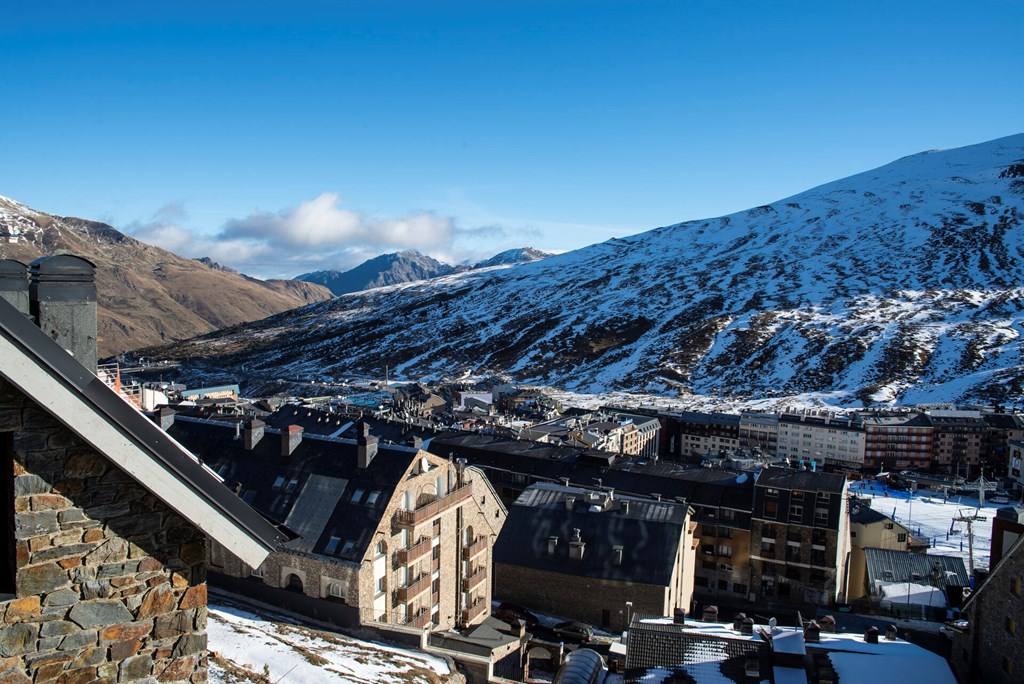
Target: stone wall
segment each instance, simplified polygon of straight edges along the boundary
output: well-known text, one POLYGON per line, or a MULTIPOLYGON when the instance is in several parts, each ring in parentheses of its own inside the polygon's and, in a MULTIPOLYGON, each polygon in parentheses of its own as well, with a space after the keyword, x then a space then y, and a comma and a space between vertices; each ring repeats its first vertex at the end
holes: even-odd
POLYGON ((1016 553, 1004 558, 1000 564, 964 610, 963 617, 968 620, 968 628, 953 638, 950 659, 951 666, 960 683, 983 682, 996 684, 1018 682, 1024 674, 1024 555, 1024 547, 1017 546, 1016 553))
POLYGON ((0 486, 10 487, 13 477, 16 539, 1 539, 16 555, 15 596, 0 599, 0 681, 4 684, 152 681, 157 682, 206 682, 207 674, 205 555, 203 534, 11 386, 0 379, 0 433, 13 433, 13 471, 0 473, 0 486))
MULTIPOLYGON (((631 612, 651 615, 671 615, 674 607, 668 605, 669 587, 621 582, 574 576, 495 562, 495 599, 511 602, 529 609, 541 610, 568 618, 584 621, 596 626, 605 626, 614 630, 626 629, 626 601, 632 601, 631 612), (608 624, 604 625, 605 610, 608 612, 608 624)), ((683 610, 688 610, 690 605, 682 605, 683 610)))

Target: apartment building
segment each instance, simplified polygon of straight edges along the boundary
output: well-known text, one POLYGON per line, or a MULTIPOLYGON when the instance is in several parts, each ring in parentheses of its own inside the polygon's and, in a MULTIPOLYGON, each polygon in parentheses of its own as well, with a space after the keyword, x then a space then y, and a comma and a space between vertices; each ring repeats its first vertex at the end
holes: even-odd
POLYGON ((843 470, 858 470, 863 467, 865 454, 865 432, 862 426, 852 418, 836 415, 829 412, 806 411, 798 413, 784 413, 778 416, 777 454, 781 458, 786 458, 795 463, 813 463, 816 467, 843 470))
POLYGON ((497 598, 619 631, 626 628, 630 611, 671 613, 677 609, 690 612, 693 594, 696 524, 690 521, 690 508, 684 503, 660 501, 574 487, 541 483, 529 487, 511 508, 508 519, 495 548, 495 589, 497 598))
POLYGON ((678 459, 686 459, 717 454, 720 450, 735 451, 739 446, 740 416, 736 414, 692 412, 667 412, 662 414, 665 424, 668 457, 678 459))
POLYGON ((847 509, 847 481, 844 475, 794 469, 771 467, 762 471, 756 483, 752 514, 750 560, 752 588, 750 601, 770 605, 775 603, 825 605, 844 600, 847 581, 847 561, 850 550, 849 517, 847 509))
POLYGON ((988 425, 979 411, 948 410, 930 410, 925 412, 933 427, 933 442, 932 471, 960 475, 970 479, 978 474, 982 456, 983 447, 987 441, 988 425))
POLYGON ((240 579, 266 588, 252 588, 246 592, 342 625, 400 626, 430 630, 464 627, 482 622, 490 614, 492 547, 507 511, 481 471, 409 446, 379 444, 365 423, 357 424, 355 440, 304 433, 297 424, 274 430, 257 419, 244 423, 174 416, 165 408, 158 419, 172 437, 193 449, 206 464, 231 484, 241 499, 298 535, 295 539, 279 545, 265 562, 253 568, 213 545, 210 550, 211 578, 235 587, 240 579))
POLYGON ((930 469, 933 452, 934 427, 926 414, 916 411, 903 411, 899 412, 882 412, 860 413, 859 418, 864 429, 865 441, 864 468, 875 470, 896 471, 907 469, 930 469))
POLYGON ((757 450, 769 455, 777 454, 779 426, 779 414, 772 413, 746 412, 740 414, 739 435, 739 448, 750 451, 757 450))

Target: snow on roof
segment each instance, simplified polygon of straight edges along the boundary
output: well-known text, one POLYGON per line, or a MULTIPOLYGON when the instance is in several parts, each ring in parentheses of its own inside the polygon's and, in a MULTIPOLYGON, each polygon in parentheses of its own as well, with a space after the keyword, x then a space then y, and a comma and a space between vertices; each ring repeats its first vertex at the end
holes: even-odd
POLYGON ((828 655, 840 681, 859 681, 869 676, 872 684, 905 684, 909 682, 929 682, 929 684, 955 684, 956 680, 947 663, 938 656, 929 659, 909 657, 882 657, 870 654, 843 652, 833 652, 828 655))
POLYGON ((946 598, 945 593, 933 586, 911 582, 896 582, 876 581, 874 585, 882 591, 883 597, 883 605, 887 602, 894 604, 906 604, 921 605, 942 608, 946 607, 946 598))

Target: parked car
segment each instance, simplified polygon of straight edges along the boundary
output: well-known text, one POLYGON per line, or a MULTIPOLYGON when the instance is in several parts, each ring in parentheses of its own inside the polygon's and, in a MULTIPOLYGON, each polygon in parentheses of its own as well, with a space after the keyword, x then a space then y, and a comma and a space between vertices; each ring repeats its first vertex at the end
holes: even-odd
POLYGON ((554 633, 562 640, 566 642, 583 644, 589 642, 593 635, 594 630, 592 626, 586 623, 575 621, 567 621, 555 625, 553 629, 554 633))
POLYGON ((506 622, 513 623, 518 620, 523 620, 528 628, 532 628, 539 624, 539 618, 528 610, 515 604, 503 602, 492 612, 493 616, 506 622))
POLYGON ((1008 504, 1009 500, 1007 496, 1002 495, 998 495, 989 499, 990 502, 994 504, 1008 504))

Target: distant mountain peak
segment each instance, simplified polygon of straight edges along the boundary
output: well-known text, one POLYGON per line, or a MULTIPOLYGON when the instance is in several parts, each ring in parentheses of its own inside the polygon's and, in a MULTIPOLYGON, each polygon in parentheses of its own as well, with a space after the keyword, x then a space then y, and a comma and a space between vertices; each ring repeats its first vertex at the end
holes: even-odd
POLYGON ((531 247, 520 247, 506 250, 486 260, 475 263, 472 268, 484 268, 502 265, 510 265, 530 262, 540 260, 553 255, 531 247))

